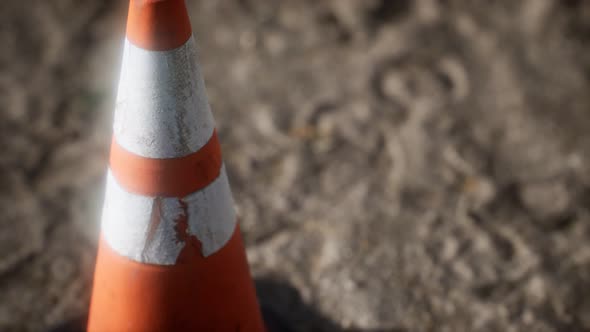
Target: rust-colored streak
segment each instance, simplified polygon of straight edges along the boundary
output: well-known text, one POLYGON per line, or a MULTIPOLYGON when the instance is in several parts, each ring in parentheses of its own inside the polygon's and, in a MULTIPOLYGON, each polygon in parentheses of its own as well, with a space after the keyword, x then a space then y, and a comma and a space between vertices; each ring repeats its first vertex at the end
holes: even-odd
POLYGON ((216 131, 214 131, 208 142, 198 151, 185 157, 164 159, 148 158, 139 156, 128 151, 119 145, 114 137, 112 141, 110 160, 111 169, 119 184, 129 191, 137 194, 149 196, 183 197, 207 186, 219 176, 222 164, 221 150, 216 131))
POLYGON ((142 251, 142 257, 144 257, 146 252, 154 238, 157 230, 161 222, 161 215, 162 201, 161 197, 156 197, 153 202, 150 220, 148 231, 145 242, 144 247, 142 251))
POLYGON ((190 38, 192 31, 184 0, 130 0, 127 28, 127 38, 135 45, 145 49, 159 51, 170 50, 181 46, 190 38))
POLYGON ((237 226, 230 240, 224 248, 212 255, 205 258, 200 255, 193 256, 184 263, 171 266, 161 266, 138 263, 119 255, 101 237, 97 262, 88 328, 89 332, 104 331, 152 332, 161 331, 234 331, 238 325, 243 332, 260 332, 265 330, 261 318, 253 284, 251 280, 239 227, 237 226))
POLYGON ((182 199, 178 199, 180 205, 183 211, 183 212, 178 218, 175 222, 175 227, 176 237, 178 242, 185 242, 188 236, 188 214, 187 203, 182 199))
POLYGON ((187 235, 185 239, 185 245, 180 252, 177 260, 177 264, 185 264, 192 261, 198 257, 203 258, 202 251, 201 243, 195 235, 187 235))
POLYGON ((178 257, 176 263, 179 264, 185 264, 189 263, 194 260, 196 256, 201 256, 201 243, 195 235, 191 235, 188 230, 189 226, 188 221, 188 216, 187 203, 183 200, 179 198, 179 202, 185 213, 176 220, 175 228, 177 241, 182 242, 185 244, 178 257))

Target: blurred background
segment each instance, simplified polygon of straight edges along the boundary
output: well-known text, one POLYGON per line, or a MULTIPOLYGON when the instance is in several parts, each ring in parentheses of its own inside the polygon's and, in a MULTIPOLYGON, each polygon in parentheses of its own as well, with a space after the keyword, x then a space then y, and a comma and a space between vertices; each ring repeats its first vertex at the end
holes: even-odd
MULTIPOLYGON (((299 331, 590 331, 590 0, 475 1, 431 0, 362 0, 200 1, 188 2, 212 108, 217 121, 224 156, 248 247, 248 255, 262 301, 268 303, 299 331)), ((103 195, 113 109, 124 36, 127 2, 118 0, 20 0, 0 2, 0 320, 0 331, 39 331, 84 314, 88 304, 103 195)))

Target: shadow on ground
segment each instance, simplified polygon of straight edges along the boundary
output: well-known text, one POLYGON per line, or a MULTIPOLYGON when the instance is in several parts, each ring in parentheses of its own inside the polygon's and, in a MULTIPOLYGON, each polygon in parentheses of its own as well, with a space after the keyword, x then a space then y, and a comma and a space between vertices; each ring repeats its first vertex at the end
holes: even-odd
POLYGON ((296 289, 287 283, 273 279, 264 278, 256 280, 256 287, 264 314, 268 327, 271 332, 285 331, 294 332, 300 331, 321 332, 404 332, 406 330, 400 328, 377 330, 346 329, 341 327, 320 313, 312 306, 305 303, 296 289))

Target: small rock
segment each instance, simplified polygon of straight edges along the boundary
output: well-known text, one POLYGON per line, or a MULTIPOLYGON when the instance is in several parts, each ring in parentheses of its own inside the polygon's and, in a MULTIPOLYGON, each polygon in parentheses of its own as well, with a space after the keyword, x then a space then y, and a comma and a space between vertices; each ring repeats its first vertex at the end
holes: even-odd
POLYGON ((545 181, 528 183, 521 186, 519 192, 520 200, 527 210, 539 221, 550 221, 568 214, 571 206, 571 192, 563 181, 545 181))
POLYGON ((459 279, 463 281, 468 283, 472 281, 474 277, 474 273, 471 267, 464 261, 460 260, 456 260, 452 265, 452 269, 459 279))
POLYGON ((495 198, 496 194, 496 189, 493 182, 487 178, 470 176, 465 179, 462 186, 462 190, 466 195, 472 208, 476 209, 476 210, 484 206, 490 202, 495 198))
POLYGON ((267 51, 273 56, 278 56, 284 53, 287 48, 287 42, 284 36, 278 33, 274 32, 269 32, 264 38, 264 45, 267 51))
POLYGON ((457 255, 459 248, 459 243, 457 239, 453 237, 446 237, 443 242, 442 246, 440 250, 440 256, 443 261, 447 262, 451 260, 457 255))
POLYGON ((537 275, 530 278, 525 287, 525 290, 528 302, 533 305, 540 305, 545 300, 547 291, 547 286, 545 281, 539 276, 537 275))

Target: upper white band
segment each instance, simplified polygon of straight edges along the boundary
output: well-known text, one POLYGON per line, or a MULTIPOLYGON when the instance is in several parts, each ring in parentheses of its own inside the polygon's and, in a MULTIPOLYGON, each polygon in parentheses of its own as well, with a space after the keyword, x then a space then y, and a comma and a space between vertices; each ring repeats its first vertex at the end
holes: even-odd
POLYGON ((212 134, 215 126, 206 95, 205 86, 198 64, 194 39, 192 36, 182 47, 168 51, 151 51, 135 46, 126 39, 114 120, 114 134, 118 143, 130 152, 144 157, 157 158, 173 158, 185 156, 195 152, 205 145, 212 134))

